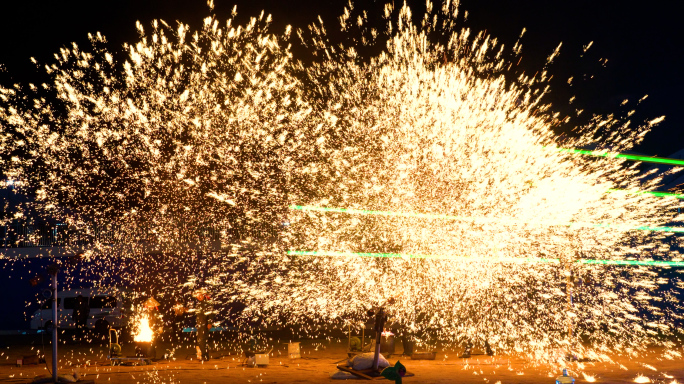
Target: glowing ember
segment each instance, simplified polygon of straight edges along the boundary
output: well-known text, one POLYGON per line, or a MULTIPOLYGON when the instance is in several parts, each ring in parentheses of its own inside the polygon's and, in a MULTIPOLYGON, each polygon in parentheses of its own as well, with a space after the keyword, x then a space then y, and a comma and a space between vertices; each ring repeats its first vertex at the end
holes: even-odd
POLYGON ((586 374, 587 373, 582 373, 583 376, 585 381, 590 382, 595 382, 596 380, 595 376, 586 374))
POLYGON ((635 383, 649 383, 651 382, 650 378, 647 377, 642 375, 638 375, 634 380, 635 383))
POLYGON ((139 317, 135 327, 136 332, 134 335, 134 342, 151 342, 154 336, 153 332, 149 325, 149 320, 147 316, 139 317))

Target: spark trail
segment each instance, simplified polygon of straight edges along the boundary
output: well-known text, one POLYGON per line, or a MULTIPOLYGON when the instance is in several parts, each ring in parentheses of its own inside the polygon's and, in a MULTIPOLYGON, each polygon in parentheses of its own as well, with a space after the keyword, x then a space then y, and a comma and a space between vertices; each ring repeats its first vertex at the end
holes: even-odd
MULTIPOLYGON (((553 350, 572 348, 595 356, 610 351, 637 351, 674 334, 680 280, 661 278, 652 266, 665 267, 681 262, 669 224, 677 220, 678 199, 655 199, 646 193, 605 193, 617 189, 640 192, 656 189, 661 178, 645 176, 620 157, 589 158, 543 148, 555 145, 552 107, 543 103, 545 71, 538 77, 508 75, 509 53, 519 54, 519 44, 508 51, 490 36, 457 29, 458 5, 447 2, 435 9, 431 4, 419 25, 407 7, 384 6, 385 31, 366 28, 358 10, 346 9, 341 19, 344 32, 380 49, 378 54, 361 55, 362 46, 331 44, 321 22, 298 34, 315 58, 309 63, 298 62, 288 48, 290 28, 279 36, 268 31, 270 17, 262 15, 241 27, 209 17, 200 31, 155 21, 149 33, 139 24, 140 41, 126 46, 126 60, 117 63, 100 34, 92 35, 93 47, 63 49, 46 69, 53 79, 52 85, 0 88, 1 153, 6 176, 25 181, 25 190, 36 195, 35 209, 94 236, 90 265, 94 275, 117 276, 147 292, 153 286, 181 301, 188 290, 201 287, 225 305, 238 301, 246 306, 234 321, 297 324, 312 335, 334 324, 364 319, 367 307, 396 299, 390 309, 396 321, 423 341, 455 345, 468 339, 487 338, 496 351, 529 352, 541 358, 553 350), (450 217, 475 217, 481 220, 426 220, 408 215, 349 215, 344 212, 288 211, 288 205, 347 207, 352 210, 388 212, 437 212, 450 217), (568 309, 564 283, 571 272, 577 279, 575 307, 568 309), (613 261, 645 255, 656 263, 619 268, 613 261), (441 255, 445 258, 361 257, 357 254, 441 255), (595 226, 533 225, 537 223, 611 223, 611 227, 595 226), (499 263, 503 260, 555 260, 551 263, 499 263), (575 340, 565 334, 569 315, 575 328, 575 340), (479 263, 453 263, 453 257, 464 257, 479 263), (664 231, 637 231, 633 228, 660 228, 664 231), (286 231, 279 226, 287 219, 291 224, 286 231), (310 253, 287 254, 292 249, 310 253), (319 257, 327 253, 344 257, 319 257)), ((597 117, 564 145, 579 148, 600 143, 620 151, 633 147, 660 118, 628 130, 627 122, 611 117, 597 117)))

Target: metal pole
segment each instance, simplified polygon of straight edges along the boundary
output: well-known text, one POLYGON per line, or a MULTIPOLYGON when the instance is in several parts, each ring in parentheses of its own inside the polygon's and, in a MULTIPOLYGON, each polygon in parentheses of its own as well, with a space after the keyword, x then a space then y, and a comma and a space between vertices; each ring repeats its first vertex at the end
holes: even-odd
POLYGON ((48 271, 52 276, 53 297, 52 300, 53 318, 52 341, 52 374, 53 382, 56 383, 58 382, 57 364, 58 360, 57 352, 58 332, 58 309, 57 311, 58 303, 58 294, 57 275, 59 271, 59 267, 55 264, 53 264, 48 267, 48 271))
POLYGON ((365 324, 362 324, 362 340, 361 353, 365 352, 364 351, 365 343, 365 324))
POLYGON ((383 331, 384 327, 385 319, 386 321, 384 309, 385 308, 379 307, 376 313, 375 324, 374 328, 376 333, 376 338, 374 354, 374 358, 372 368, 374 371, 378 371, 380 350, 381 348, 381 335, 383 331))
POLYGON ((570 314, 573 310, 573 300, 574 278, 572 269, 570 264, 568 262, 567 267, 566 289, 567 299, 567 308, 568 308, 566 313, 567 317, 568 345, 568 358, 573 359, 574 356, 572 352, 573 338, 573 320, 570 314))
POLYGON ((379 358, 381 346, 381 331, 376 331, 376 341, 375 345, 374 358, 372 368, 375 371, 377 371, 379 367, 379 358))
POLYGON ((58 312, 57 308, 58 304, 57 297, 58 293, 57 288, 57 272, 52 276, 53 294, 53 301, 52 305, 53 311, 53 321, 52 344, 52 371, 53 381, 56 383, 58 379, 57 376, 57 360, 58 362, 57 353, 58 331, 58 312))
MULTIPOLYGON (((567 313, 570 313, 572 310, 572 289, 573 291, 572 282, 572 273, 568 267, 568 270, 566 280, 567 307, 567 313)), ((572 339, 572 335, 573 329, 572 324, 572 320, 570 316, 567 316, 568 324, 567 323, 568 329, 568 335, 569 339, 572 339)))

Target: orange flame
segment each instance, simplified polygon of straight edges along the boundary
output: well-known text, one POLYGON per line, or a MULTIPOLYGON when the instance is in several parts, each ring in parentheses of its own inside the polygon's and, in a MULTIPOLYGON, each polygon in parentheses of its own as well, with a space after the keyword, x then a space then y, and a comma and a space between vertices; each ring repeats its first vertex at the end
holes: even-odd
POLYGON ((134 336, 134 342, 151 342, 153 337, 153 332, 149 325, 149 320, 147 316, 140 317, 136 326, 137 333, 134 336))

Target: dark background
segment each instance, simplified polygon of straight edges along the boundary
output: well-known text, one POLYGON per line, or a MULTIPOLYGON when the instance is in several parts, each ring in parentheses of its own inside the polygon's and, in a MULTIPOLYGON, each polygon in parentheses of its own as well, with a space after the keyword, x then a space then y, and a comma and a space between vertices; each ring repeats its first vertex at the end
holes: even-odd
MULTIPOLYGON (((666 156, 683 147, 684 123, 680 109, 684 87, 679 7, 676 2, 660 0, 644 2, 617 0, 586 1, 510 0, 463 0, 460 9, 461 26, 470 27, 475 32, 486 30, 510 48, 517 39, 523 27, 527 29, 523 42, 523 58, 516 71, 533 74, 542 68, 546 57, 563 41, 561 55, 549 69, 553 75, 551 100, 555 109, 570 114, 574 108, 583 109, 587 115, 594 113, 623 113, 632 108, 637 100, 648 93, 649 98, 639 106, 633 120, 634 125, 666 114, 666 120, 653 130, 635 150, 649 155, 666 156), (594 41, 592 48, 582 57, 582 46, 594 41), (567 100, 574 95, 578 96, 572 108, 567 107, 567 100), (633 102, 623 107, 618 106, 625 98, 633 102), (575 79, 571 88, 566 83, 571 75, 575 79), (464 10, 469 12, 467 20, 463 21, 464 10), (605 65, 600 64, 601 59, 609 59, 605 65)), ((4 85, 31 82, 39 83, 45 80, 29 59, 34 56, 40 63, 50 62, 53 54, 61 47, 74 41, 85 47, 87 43, 87 33, 100 31, 108 38, 110 50, 115 51, 126 41, 133 42, 137 39, 136 19, 148 27, 152 19, 161 18, 173 25, 175 20, 181 20, 197 28, 210 12, 204 0, 133 0, 65 1, 31 0, 27 1, 3 1, 0 5, 0 66, 0 80, 4 85)), ((243 23, 251 16, 257 16, 262 9, 274 16, 273 31, 280 32, 289 23, 295 28, 304 28, 320 15, 331 33, 337 30, 339 16, 347 2, 342 0, 314 1, 291 0, 275 1, 215 0, 215 13, 221 21, 228 18, 233 5, 237 4, 238 22, 243 23)), ((354 3, 355 9, 381 10, 385 1, 365 1, 354 3)), ((424 1, 408 0, 418 18, 423 15, 424 1)), ((370 13, 369 19, 380 20, 379 14, 370 13)), ((401 0, 396 0, 395 9, 400 6, 401 0)))

